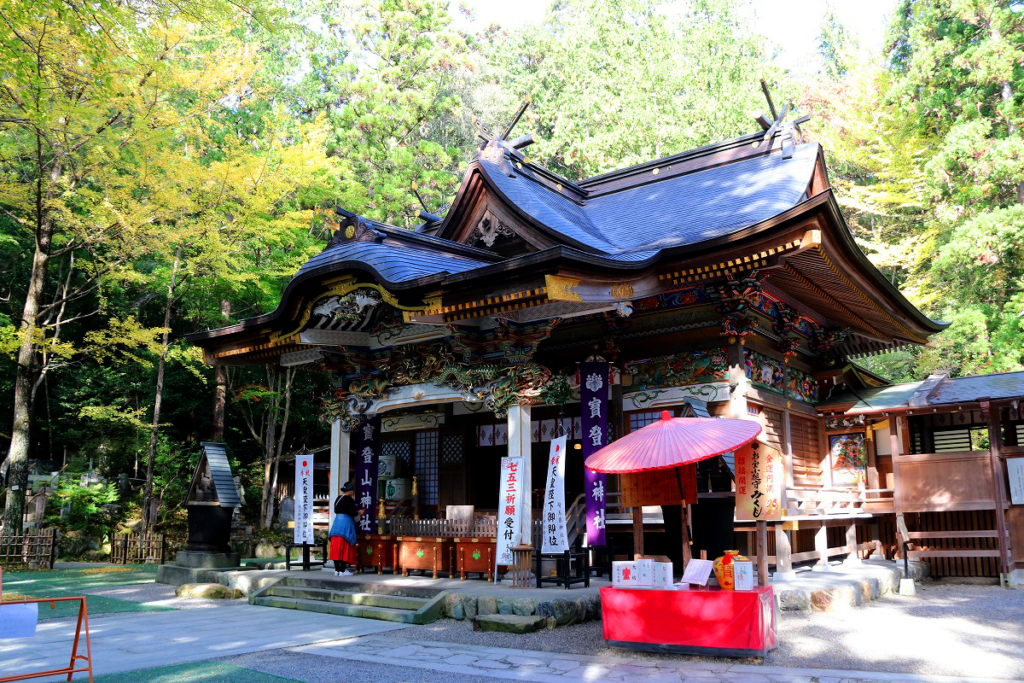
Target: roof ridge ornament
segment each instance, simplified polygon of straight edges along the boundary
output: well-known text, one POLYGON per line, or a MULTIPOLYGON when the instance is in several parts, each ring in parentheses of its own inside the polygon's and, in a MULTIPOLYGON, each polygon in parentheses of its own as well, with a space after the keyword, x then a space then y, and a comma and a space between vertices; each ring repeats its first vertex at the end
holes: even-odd
POLYGON ((767 142, 765 149, 770 150, 773 139, 777 136, 781 138, 782 144, 782 158, 787 159, 792 158, 794 145, 803 143, 803 134, 799 126, 809 120, 809 116, 805 115, 791 121, 785 120, 791 109, 791 104, 787 102, 783 107, 781 111, 777 111, 765 79, 762 75, 760 79, 760 84, 768 105, 772 117, 770 120, 760 112, 755 116, 755 120, 765 132, 760 142, 754 143, 756 148, 767 142))
POLYGON ((516 160, 519 164, 528 163, 528 158, 520 151, 534 142, 533 134, 528 134, 509 140, 508 137, 531 103, 531 94, 526 94, 513 116, 500 134, 496 134, 492 131, 474 115, 471 120, 477 135, 482 141, 477 154, 478 156, 500 165, 508 177, 515 177, 512 161, 516 160))

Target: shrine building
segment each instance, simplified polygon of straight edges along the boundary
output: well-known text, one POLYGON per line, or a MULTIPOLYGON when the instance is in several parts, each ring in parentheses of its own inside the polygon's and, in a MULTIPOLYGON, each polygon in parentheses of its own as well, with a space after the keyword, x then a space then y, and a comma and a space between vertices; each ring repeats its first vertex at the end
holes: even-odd
MULTIPOLYGON (((640 429, 668 411, 677 416, 721 416, 758 421, 764 441, 785 459, 781 518, 768 540, 769 562, 782 573, 797 563, 904 553, 929 561, 933 575, 1006 577, 1024 571, 1024 501, 1010 498, 1017 457, 1024 465, 1024 373, 953 379, 941 377, 895 386, 856 362, 867 355, 923 344, 946 327, 915 308, 856 246, 833 192, 822 147, 804 140, 797 123, 763 119, 757 132, 590 178, 566 179, 524 155, 529 136, 511 139, 478 125, 480 145, 444 218, 423 213, 424 223, 411 231, 336 209, 329 219, 337 225, 328 246, 296 272, 275 310, 224 328, 189 335, 211 365, 278 365, 328 373, 335 388, 322 407, 331 429, 329 500, 343 482, 369 476, 356 467, 372 452, 374 513, 382 497, 391 534, 427 529, 435 535, 498 534, 501 457, 521 456, 530 492, 522 501, 524 538, 543 535, 542 508, 550 440, 561 433, 568 436, 565 511, 570 544, 601 525, 614 555, 656 551, 679 559, 679 505, 625 505, 616 475, 596 486, 584 473, 583 456, 592 450, 593 415, 580 399, 582 363, 608 364, 595 395, 607 403, 609 439, 640 429), (380 426, 371 441, 363 448, 365 425, 380 426)), ((735 462, 726 456, 699 464, 695 505, 691 505, 692 547, 714 557, 728 546, 753 554, 753 524, 734 519, 735 462)))

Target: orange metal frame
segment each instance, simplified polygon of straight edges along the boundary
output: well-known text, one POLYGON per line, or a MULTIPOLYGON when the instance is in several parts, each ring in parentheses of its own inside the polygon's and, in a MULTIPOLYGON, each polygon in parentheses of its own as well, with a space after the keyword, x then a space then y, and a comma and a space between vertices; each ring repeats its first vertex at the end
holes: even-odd
POLYGON ((0 683, 5 683, 67 674, 67 681, 72 681, 73 675, 77 673, 88 673, 89 682, 93 683, 93 676, 87 612, 87 602, 85 596, 44 599, 32 599, 3 601, 2 580, 3 571, 0 567, 0 605, 23 604, 42 604, 49 603, 51 609, 55 609, 55 602, 80 601, 77 625, 71 655, 69 667, 28 673, 0 678, 0 683), (78 650, 81 637, 84 629, 86 655, 79 655, 78 650))

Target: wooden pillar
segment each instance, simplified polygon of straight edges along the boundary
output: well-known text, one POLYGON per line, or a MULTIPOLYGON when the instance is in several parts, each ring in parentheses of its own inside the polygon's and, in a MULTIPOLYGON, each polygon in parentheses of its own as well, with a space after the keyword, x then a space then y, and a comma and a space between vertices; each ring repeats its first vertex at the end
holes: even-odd
POLYGON ((632 522, 633 534, 634 556, 644 554, 643 518, 643 514, 642 507, 638 506, 632 508, 632 522))
POLYGON ((686 502, 682 501, 681 506, 682 528, 682 541, 683 545, 682 552, 684 567, 687 566, 692 558, 692 550, 690 542, 688 523, 688 507, 686 502))
POLYGON ((756 549, 758 580, 758 585, 765 586, 768 584, 768 559, 767 536, 767 520, 759 519, 755 522, 756 530, 756 549))
POLYGON ((873 518, 869 525, 870 533, 870 538, 872 546, 872 550, 869 559, 885 559, 885 554, 880 539, 880 526, 877 518, 873 518))
POLYGON ((348 480, 350 463, 350 434, 342 429, 341 420, 336 420, 332 423, 331 431, 329 490, 329 520, 332 524, 335 516, 334 509, 334 502, 340 494, 340 488, 348 480))
POLYGON ((533 533, 532 510, 532 452, 531 409, 530 405, 516 405, 509 408, 507 419, 508 427, 508 457, 522 457, 521 475, 523 484, 522 489, 521 511, 520 544, 532 546, 533 533))
POLYGON ((829 571, 828 556, 828 551, 827 528, 823 520, 820 526, 815 533, 815 551, 818 556, 817 562, 813 569, 816 571, 829 571))
POLYGON ((775 576, 779 578, 788 578, 795 575, 792 568, 790 531, 785 530, 783 523, 776 523, 774 527, 776 544, 776 567, 775 576))
POLYGON ((853 549, 846 558, 846 563, 853 564, 859 564, 861 561, 857 547, 857 540, 856 523, 852 519, 848 524, 846 530, 846 546, 853 546, 853 549))
POLYGON ((890 439, 893 480, 893 495, 894 509, 897 520, 897 528, 895 540, 896 546, 896 558, 902 558, 904 541, 900 529, 905 528, 905 524, 901 500, 902 496, 899 469, 900 471, 900 457, 904 452, 901 435, 907 430, 906 417, 894 415, 890 419, 890 439))
POLYGON ((744 353, 744 347, 741 339, 734 339, 728 348, 728 360, 729 364, 728 377, 730 388, 730 394, 728 412, 728 418, 747 419, 747 389, 750 382, 746 376, 744 353))
POLYGON ((870 423, 866 423, 866 449, 867 467, 868 489, 880 489, 878 474, 876 448, 875 433, 870 423))
POLYGON ((988 400, 981 400, 981 406, 983 415, 987 423, 990 443, 990 463, 993 486, 993 498, 995 502, 995 511, 996 529, 998 536, 998 546, 1000 557, 1000 574, 1006 577, 1013 567, 1007 542, 1007 527, 1005 515, 1005 506, 1006 502, 1002 455, 1003 446, 1001 424, 1001 415, 998 407, 993 408, 988 400))

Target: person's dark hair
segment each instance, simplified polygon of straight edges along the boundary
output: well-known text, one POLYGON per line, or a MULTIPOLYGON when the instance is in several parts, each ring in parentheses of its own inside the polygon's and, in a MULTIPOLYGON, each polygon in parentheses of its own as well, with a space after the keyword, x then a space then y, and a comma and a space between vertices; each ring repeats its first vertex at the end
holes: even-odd
POLYGON ((355 485, 351 482, 346 482, 341 488, 341 493, 346 493, 351 492, 355 490, 355 485))

